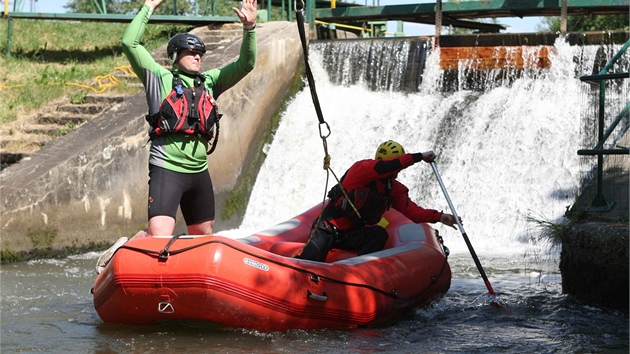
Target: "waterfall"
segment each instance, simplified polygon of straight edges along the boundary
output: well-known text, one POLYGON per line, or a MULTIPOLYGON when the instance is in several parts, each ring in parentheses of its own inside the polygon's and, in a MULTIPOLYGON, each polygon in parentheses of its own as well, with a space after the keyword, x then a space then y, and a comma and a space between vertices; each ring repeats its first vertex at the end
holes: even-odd
MULTIPOLYGON (((504 84, 497 85, 494 79, 487 89, 442 91, 444 76, 438 66, 438 51, 428 51, 423 70, 415 70, 423 74, 413 93, 394 83, 401 80, 411 45, 405 42, 383 46, 384 53, 377 55, 373 44, 355 44, 368 48, 372 58, 379 57, 379 76, 370 70, 357 74, 356 62, 366 60, 365 53, 347 43, 336 42, 337 49, 322 45, 311 45, 309 57, 324 118, 331 128, 327 141, 333 171, 340 177, 355 160, 373 158, 376 147, 383 141, 392 139, 402 144, 408 152, 435 150, 440 174, 471 241, 478 253, 518 255, 527 246, 534 227, 525 220, 527 215, 554 221, 562 218, 566 209, 574 202, 580 183, 581 166, 576 152, 580 147, 580 110, 583 85, 578 76, 591 74, 598 46, 571 46, 559 39, 555 45, 555 54, 550 54, 551 69, 531 69, 504 84), (326 68, 332 61, 337 63, 336 69, 326 68)), ((263 148, 267 156, 256 181, 242 225, 238 231, 246 234, 288 219, 322 201, 327 191, 335 182, 333 176, 326 187, 327 174, 323 167, 324 151, 317 118, 309 89, 304 89, 289 104, 271 144, 263 148)), ((402 171, 397 178, 409 187, 411 198, 423 207, 451 212, 430 166, 421 162, 402 171)), ((460 233, 440 224, 435 224, 452 252, 468 252, 460 233)))

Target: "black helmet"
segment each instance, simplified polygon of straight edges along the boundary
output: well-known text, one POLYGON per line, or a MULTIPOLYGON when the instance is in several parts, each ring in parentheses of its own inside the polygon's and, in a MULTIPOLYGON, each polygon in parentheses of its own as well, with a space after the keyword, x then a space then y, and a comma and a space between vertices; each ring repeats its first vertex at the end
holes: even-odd
POLYGON ((168 41, 167 50, 167 54, 169 58, 174 64, 177 60, 177 56, 178 52, 182 49, 194 49, 199 51, 204 55, 206 51, 206 48, 201 38, 196 35, 189 33, 180 33, 175 35, 168 41))

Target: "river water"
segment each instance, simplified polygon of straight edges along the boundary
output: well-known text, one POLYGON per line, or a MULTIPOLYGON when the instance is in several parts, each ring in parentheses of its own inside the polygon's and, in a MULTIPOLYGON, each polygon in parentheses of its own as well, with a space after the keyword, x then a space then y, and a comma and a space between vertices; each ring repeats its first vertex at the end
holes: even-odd
POLYGON ((486 288, 469 256, 465 254, 453 255, 450 260, 454 275, 451 288, 446 297, 429 307, 421 309, 393 324, 378 328, 326 331, 292 331, 284 333, 263 333, 238 329, 220 328, 201 323, 182 323, 152 327, 137 327, 110 325, 102 322, 94 310, 90 290, 95 277, 94 266, 97 254, 91 253, 60 260, 43 260, 4 265, 2 269, 2 298, 1 353, 34 352, 57 353, 147 353, 162 350, 170 352, 241 353, 491 353, 628 353, 628 317, 619 313, 587 306, 561 293, 561 278, 558 272, 557 258, 554 254, 524 256, 511 258, 480 256, 494 288, 507 307, 498 308, 490 305, 486 288))
MULTIPOLYGON (((562 293, 558 248, 539 238, 540 230, 526 221, 528 216, 559 223, 574 198, 584 171, 591 168, 577 159, 580 138, 580 107, 584 105, 580 74, 587 74, 592 62, 578 62, 574 57, 589 58, 596 48, 582 56, 583 50, 558 43, 552 69, 525 75, 509 84, 476 91, 460 90, 447 94, 439 91, 439 72, 435 57, 428 57, 422 86, 417 94, 369 90, 364 83, 330 83, 316 46, 310 55, 323 115, 332 130, 327 142, 333 171, 340 177, 353 160, 371 157, 376 146, 384 140, 395 139, 411 152, 435 150, 441 176, 493 287, 504 307, 495 307, 459 232, 436 225, 452 253, 449 259, 453 274, 452 287, 443 299, 384 327, 343 331, 291 331, 284 333, 268 333, 216 327, 205 323, 182 323, 152 327, 132 327, 103 324, 94 310, 90 290, 95 279, 94 264, 99 254, 90 253, 59 260, 43 260, 3 265, 0 270, 1 302, 1 353, 29 352, 74 353, 154 352, 159 349, 174 352, 241 353, 497 353, 629 353, 629 323, 627 314, 588 306, 562 293)), ((294 216, 321 201, 326 190, 326 173, 322 167, 324 154, 309 90, 302 91, 289 106, 271 145, 264 147, 267 158, 257 179, 242 226, 236 230, 224 230, 218 233, 238 237, 294 216)), ((410 196, 425 207, 448 211, 448 206, 429 165, 417 164, 400 173, 399 179, 411 189, 410 196)))

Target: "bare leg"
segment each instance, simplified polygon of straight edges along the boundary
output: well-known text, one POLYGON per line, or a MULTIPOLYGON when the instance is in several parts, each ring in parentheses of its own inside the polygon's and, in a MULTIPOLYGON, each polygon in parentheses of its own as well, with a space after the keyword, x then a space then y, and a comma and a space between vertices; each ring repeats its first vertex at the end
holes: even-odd
POLYGON ((214 219, 209 221, 203 222, 197 224, 189 225, 187 228, 189 236, 190 235, 212 235, 212 231, 214 223, 214 219))
POLYGON ((175 226, 175 219, 169 216, 165 216, 159 215, 161 216, 156 216, 152 217, 149 221, 148 231, 147 232, 148 236, 168 236, 173 235, 174 230, 175 226))

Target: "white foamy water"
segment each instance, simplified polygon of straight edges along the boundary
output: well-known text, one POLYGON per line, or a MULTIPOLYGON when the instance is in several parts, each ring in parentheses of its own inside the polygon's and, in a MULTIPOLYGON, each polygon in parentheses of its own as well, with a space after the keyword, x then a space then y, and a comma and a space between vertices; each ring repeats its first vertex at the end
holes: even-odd
MULTIPOLYGON (((579 186, 580 168, 578 159, 581 98, 582 83, 578 76, 591 74, 596 48, 572 47, 559 40, 556 46, 557 53, 550 56, 553 68, 534 74, 527 72, 508 87, 502 86, 482 91, 459 91, 452 93, 439 93, 441 76, 434 51, 427 59, 423 85, 419 93, 381 92, 369 91, 363 84, 349 85, 332 84, 321 64, 323 60, 318 51, 310 50, 310 61, 324 118, 332 131, 327 140, 332 168, 339 178, 355 160, 373 157, 375 149, 381 142, 390 139, 398 141, 410 152, 433 150, 438 154, 437 166, 458 214, 462 217, 467 234, 478 253, 503 254, 521 254, 536 226, 524 221, 527 215, 541 219, 557 221, 574 201, 579 186), (588 58, 576 64, 574 57, 588 58)), ((335 182, 332 176, 327 188, 323 165, 324 151, 319 133, 319 125, 309 89, 305 89, 297 95, 286 111, 270 146, 266 146, 267 158, 258 176, 242 226, 235 232, 246 234, 288 219, 322 201, 326 192, 335 182)), ((410 195, 420 206, 451 212, 430 166, 421 162, 401 172, 398 179, 410 188, 410 195)), ((452 252, 467 252, 466 247, 458 231, 435 224, 452 252)))

